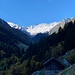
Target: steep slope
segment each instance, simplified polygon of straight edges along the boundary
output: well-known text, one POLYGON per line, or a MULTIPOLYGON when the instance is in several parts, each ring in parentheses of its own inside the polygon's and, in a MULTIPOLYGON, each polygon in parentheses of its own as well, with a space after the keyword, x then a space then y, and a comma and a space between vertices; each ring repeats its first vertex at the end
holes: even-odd
POLYGON ((59 22, 56 22, 48 24, 44 23, 40 24, 35 26, 35 25, 28 27, 27 31, 31 34, 30 35, 34 36, 39 33, 44 33, 49 32, 52 28, 58 24, 59 24, 59 22))
POLYGON ((29 33, 27 32, 27 28, 24 26, 20 26, 16 24, 11 22, 7 22, 9 25, 10 26, 15 29, 17 29, 28 35, 30 37, 31 37, 29 33))
POLYGON ((44 37, 48 37, 49 36, 48 32, 44 33, 39 33, 35 35, 32 39, 36 42, 39 42, 40 39, 44 37))
POLYGON ((58 74, 56 75, 75 75, 75 64, 71 66, 70 67, 64 70, 58 74))
POLYGON ((71 19, 69 18, 67 18, 65 19, 55 26, 49 31, 49 35, 50 35, 55 32, 57 33, 59 28, 61 28, 59 27, 63 28, 65 24, 69 22, 71 19))
POLYGON ((0 19, 0 32, 1 38, 0 36, 0 41, 12 44, 16 44, 17 43, 18 44, 20 42, 26 45, 30 45, 31 42, 33 42, 31 38, 27 35, 21 31, 17 29, 12 28, 6 23, 8 22, 3 21, 5 20, 0 19))

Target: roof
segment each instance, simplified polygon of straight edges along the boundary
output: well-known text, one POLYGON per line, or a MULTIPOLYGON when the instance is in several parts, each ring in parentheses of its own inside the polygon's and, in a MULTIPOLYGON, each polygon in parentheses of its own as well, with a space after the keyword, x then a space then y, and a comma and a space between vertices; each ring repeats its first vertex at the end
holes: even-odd
POLYGON ((66 58, 58 58, 59 61, 66 67, 70 66, 71 65, 66 58))
POLYGON ((52 60, 54 60, 61 64, 62 64, 62 63, 58 61, 58 60, 53 57, 50 58, 50 59, 45 62, 44 61, 44 65, 45 65, 52 60))

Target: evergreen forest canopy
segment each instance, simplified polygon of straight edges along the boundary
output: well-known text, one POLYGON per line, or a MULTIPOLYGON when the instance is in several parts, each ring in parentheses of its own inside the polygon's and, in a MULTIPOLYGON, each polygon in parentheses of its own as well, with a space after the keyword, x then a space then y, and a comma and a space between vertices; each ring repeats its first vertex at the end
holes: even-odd
MULTIPOLYGON (((70 23, 65 24, 64 28, 62 30, 61 26, 58 31, 58 33, 54 33, 50 35, 47 37, 42 37, 39 42, 33 44, 32 42, 29 47, 25 52, 24 50, 19 48, 17 45, 13 44, 12 45, 8 39, 8 44, 6 40, 5 42, 6 39, 5 39, 2 41, 0 41, 0 75, 31 75, 34 71, 39 70, 43 68, 43 64, 44 62, 52 57, 58 58, 62 56, 66 53, 70 51, 75 48, 75 20, 73 21, 68 22, 70 23)), ((75 52, 72 54, 67 58, 71 64, 74 64, 75 62, 75 52)), ((0 32, 2 34, 3 36, 3 32, 0 32)))

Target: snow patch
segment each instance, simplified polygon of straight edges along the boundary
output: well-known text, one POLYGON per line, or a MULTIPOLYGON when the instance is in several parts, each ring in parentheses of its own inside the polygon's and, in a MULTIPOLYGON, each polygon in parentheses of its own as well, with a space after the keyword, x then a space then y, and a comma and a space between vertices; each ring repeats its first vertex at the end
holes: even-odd
POLYGON ((55 22, 53 23, 49 23, 51 24, 44 23, 37 25, 33 25, 27 28, 27 32, 31 33, 29 34, 31 35, 35 35, 39 33, 44 33, 48 32, 55 26, 59 23, 61 22, 55 22))

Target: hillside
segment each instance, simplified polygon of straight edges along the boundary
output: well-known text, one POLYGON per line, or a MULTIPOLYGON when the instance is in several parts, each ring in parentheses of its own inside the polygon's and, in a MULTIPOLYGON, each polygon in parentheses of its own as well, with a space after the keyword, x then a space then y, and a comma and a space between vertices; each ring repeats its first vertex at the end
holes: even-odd
MULTIPOLYGON (((34 57, 35 55, 35 60, 43 63, 44 62, 50 58, 52 57, 59 58, 59 57, 64 55, 65 53, 70 51, 75 48, 75 40, 74 42, 75 38, 75 21, 73 18, 72 20, 65 24, 62 30, 61 26, 58 31, 58 33, 54 33, 47 37, 45 37, 41 38, 39 42, 34 44, 29 45, 31 46, 26 50, 26 56, 24 56, 22 60, 27 59, 33 59, 30 57, 34 57)), ((75 63, 75 60, 74 62, 72 58, 69 58, 72 56, 68 57, 71 62, 69 63, 75 63)), ((74 55, 73 56, 74 58, 74 55)))
POLYGON ((1 19, 0 20, 0 75, 2 75, 2 72, 10 68, 10 66, 18 62, 20 58, 24 55, 26 49, 29 47, 30 43, 33 43, 32 39, 26 34, 21 31, 17 29, 11 28, 8 24, 8 23, 1 19))
POLYGON ((59 73, 58 75, 75 75, 75 64, 73 65, 59 73))
POLYGON ((32 39, 36 42, 39 42, 40 39, 44 37, 48 37, 49 36, 48 32, 44 33, 39 33, 35 35, 32 39))
POLYGON ((14 43, 12 44, 18 43, 18 41, 27 45, 30 45, 31 42, 33 42, 30 37, 26 34, 17 29, 11 28, 6 22, 1 19, 0 20, 0 33, 2 37, 0 37, 1 39, 1 41, 5 42, 5 39, 6 39, 7 44, 9 40, 11 44, 14 43), (5 38, 4 38, 4 37, 5 37, 5 38))
MULTIPOLYGON (((55 32, 52 34, 46 37, 42 37, 39 41, 40 42, 35 43, 31 43, 29 47, 28 47, 25 52, 24 49, 21 48, 21 49, 17 47, 19 46, 24 48, 26 45, 29 45, 28 41, 29 41, 27 37, 24 38, 25 34, 23 33, 19 33, 22 32, 16 29, 14 29, 9 26, 9 30, 8 30, 8 26, 7 28, 3 28, 6 26, 1 25, 1 32, 2 38, 0 37, 1 38, 1 42, 2 42, 0 45, 0 54, 1 52, 0 57, 1 57, 0 64, 0 75, 30 75, 35 73, 35 72, 40 70, 44 68, 44 64, 42 64, 52 57, 61 61, 60 59, 65 58, 70 64, 74 64, 75 62, 75 35, 75 19, 72 19, 72 20, 66 23, 65 24, 63 28, 61 27, 60 26, 57 33, 55 32), (15 46, 16 43, 21 43, 17 46, 15 46), (6 37, 6 42, 3 38, 6 37), (11 41, 13 40, 15 39, 15 41, 11 41), (10 44, 12 43, 13 45, 10 44), (12 36, 11 34, 12 32, 12 36), (8 39, 9 37, 9 41, 8 39), (10 33, 9 31, 10 30, 10 33)), ((65 64, 64 66, 63 64, 64 68, 66 68, 65 64)))

